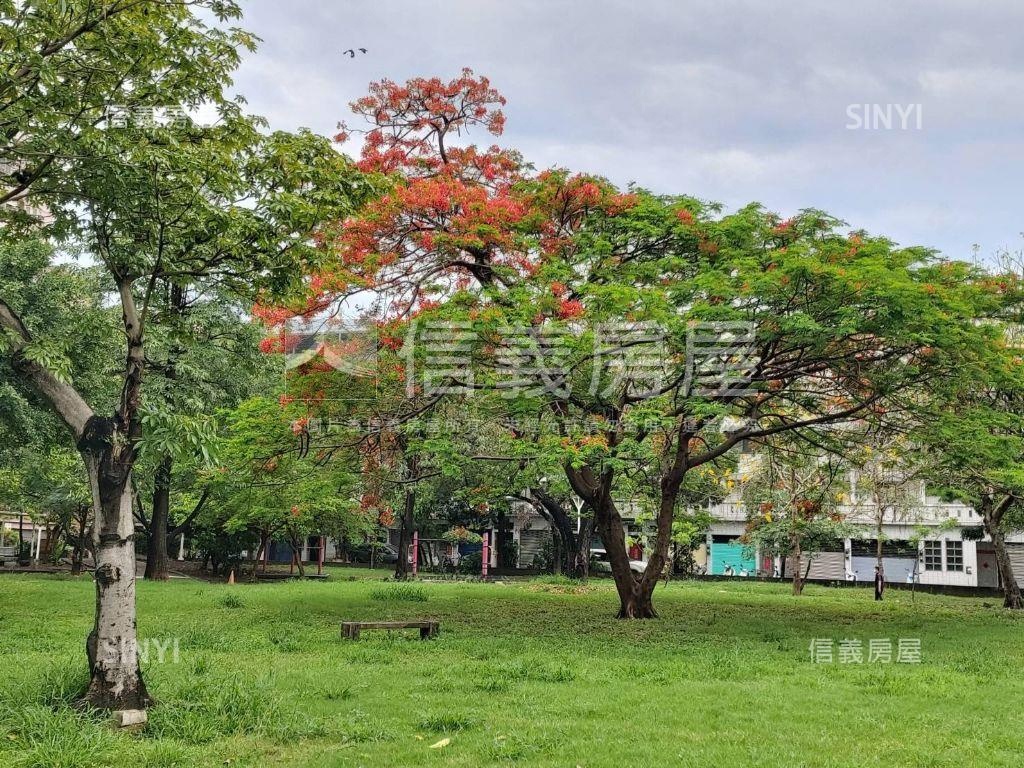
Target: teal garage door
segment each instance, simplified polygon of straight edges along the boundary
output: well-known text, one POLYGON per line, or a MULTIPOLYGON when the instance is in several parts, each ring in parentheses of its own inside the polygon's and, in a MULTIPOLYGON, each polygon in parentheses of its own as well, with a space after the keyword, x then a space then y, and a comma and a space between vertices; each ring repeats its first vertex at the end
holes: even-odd
POLYGON ((745 553, 743 544, 736 538, 714 536, 712 542, 709 568, 708 572, 713 575, 723 575, 727 567, 731 565, 736 576, 743 568, 752 575, 756 569, 756 562, 752 552, 749 556, 745 553))

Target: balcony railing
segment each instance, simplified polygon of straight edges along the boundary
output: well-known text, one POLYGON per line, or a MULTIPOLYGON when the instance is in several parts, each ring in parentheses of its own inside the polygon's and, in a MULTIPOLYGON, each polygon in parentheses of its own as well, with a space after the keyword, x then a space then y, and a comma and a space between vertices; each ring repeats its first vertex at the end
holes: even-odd
MULTIPOLYGON (((883 519, 883 524, 900 525, 941 525, 952 519, 961 525, 978 525, 982 523, 979 517, 971 508, 964 505, 939 502, 923 504, 906 510, 895 512, 887 509, 883 519)), ((709 511, 714 519, 723 522, 744 522, 748 519, 745 506, 738 502, 722 502, 710 506, 709 511)), ((873 524, 877 521, 874 507, 869 505, 841 505, 838 510, 844 515, 849 522, 857 524, 873 524)))

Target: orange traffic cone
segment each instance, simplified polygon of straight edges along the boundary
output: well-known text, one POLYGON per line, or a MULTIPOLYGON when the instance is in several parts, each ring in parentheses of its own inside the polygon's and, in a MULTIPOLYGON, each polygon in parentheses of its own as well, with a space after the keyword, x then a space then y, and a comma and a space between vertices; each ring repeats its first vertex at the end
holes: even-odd
POLYGON ((235 576, 234 569, 231 569, 229 573, 229 578, 227 584, 231 585, 235 584, 235 576))

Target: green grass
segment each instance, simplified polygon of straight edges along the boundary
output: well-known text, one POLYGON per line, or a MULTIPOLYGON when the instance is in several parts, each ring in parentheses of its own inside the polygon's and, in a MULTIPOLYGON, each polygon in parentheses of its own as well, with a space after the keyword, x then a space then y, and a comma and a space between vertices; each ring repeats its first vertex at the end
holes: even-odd
POLYGON ((92 582, 50 577, 2 576, 0 585, 0 766, 486 766, 815 766, 1018 766, 1024 749, 1024 620, 1000 609, 994 600, 891 593, 878 605, 867 590, 811 587, 797 600, 781 586, 750 583, 674 583, 655 594, 662 619, 643 623, 614 620, 614 593, 607 581, 584 587, 556 579, 504 584, 430 583, 405 586, 368 579, 225 586, 186 581, 139 585, 139 638, 178 639, 178 663, 157 663, 153 652, 146 668, 147 684, 158 701, 145 732, 116 734, 100 718, 72 707, 85 682, 83 640, 91 622, 92 582), (808 649, 813 638, 860 639, 921 638, 922 664, 813 664, 808 649), (441 638, 421 643, 417 633, 366 632, 357 642, 339 640, 341 619, 439 618, 441 638))

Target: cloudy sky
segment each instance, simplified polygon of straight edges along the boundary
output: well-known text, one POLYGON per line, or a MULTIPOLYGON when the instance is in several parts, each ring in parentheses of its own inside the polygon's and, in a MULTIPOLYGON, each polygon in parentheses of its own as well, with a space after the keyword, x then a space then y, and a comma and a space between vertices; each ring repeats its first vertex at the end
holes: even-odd
POLYGON ((982 256, 1024 246, 1021 183, 1024 166, 1024 3, 1019 0, 633 0, 248 0, 245 26, 264 40, 258 52, 247 58, 235 82, 254 110, 282 129, 306 126, 330 135, 371 80, 429 76, 454 77, 464 65, 487 77, 508 98, 506 131, 499 143, 520 149, 537 167, 557 165, 601 174, 622 185, 632 182, 659 192, 686 193, 735 207, 754 200, 786 216, 804 207, 820 207, 858 227, 903 243, 928 245, 954 258, 969 258, 976 243, 982 256), (369 52, 351 59, 342 52, 360 46, 369 52), (889 110, 892 128, 886 130, 877 113, 889 110))

